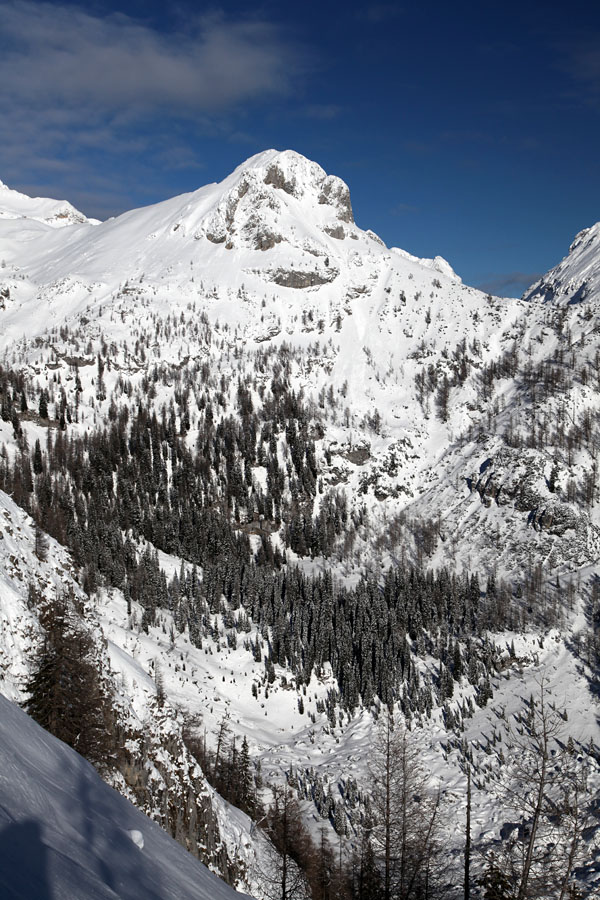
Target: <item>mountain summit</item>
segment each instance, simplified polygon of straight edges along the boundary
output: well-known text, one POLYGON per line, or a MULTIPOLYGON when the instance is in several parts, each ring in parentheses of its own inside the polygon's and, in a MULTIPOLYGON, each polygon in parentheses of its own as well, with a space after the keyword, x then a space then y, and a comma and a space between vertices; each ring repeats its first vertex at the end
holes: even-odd
POLYGON ((308 218, 321 224, 325 231, 335 237, 342 238, 344 233, 339 223, 353 224, 353 218, 349 189, 341 179, 327 175, 319 165, 294 152, 269 150, 252 157, 235 170, 233 174, 218 186, 220 194, 213 211, 205 223, 204 234, 215 243, 225 242, 232 248, 236 234, 253 249, 266 250, 285 238, 274 230, 268 233, 269 224, 274 229, 283 216, 283 224, 288 216, 295 219, 308 218))

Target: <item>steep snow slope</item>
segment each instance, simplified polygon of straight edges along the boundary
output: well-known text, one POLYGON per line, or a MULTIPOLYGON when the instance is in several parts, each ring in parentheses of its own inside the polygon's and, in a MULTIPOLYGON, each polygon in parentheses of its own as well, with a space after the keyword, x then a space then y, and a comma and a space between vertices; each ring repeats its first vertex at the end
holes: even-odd
POLYGON ((94 769, 72 750, 41 729, 15 705, 0 694, 0 893, 5 900, 35 899, 91 900, 231 900, 241 896, 222 882, 130 803, 102 781, 94 769))

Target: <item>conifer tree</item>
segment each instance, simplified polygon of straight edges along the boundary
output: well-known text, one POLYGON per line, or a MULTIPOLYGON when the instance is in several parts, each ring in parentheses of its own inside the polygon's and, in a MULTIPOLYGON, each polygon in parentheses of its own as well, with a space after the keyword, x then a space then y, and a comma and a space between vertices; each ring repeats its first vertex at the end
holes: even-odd
POLYGON ((239 754, 237 772, 233 772, 233 777, 237 780, 239 800, 238 806, 249 815, 255 818, 257 811, 253 775, 248 743, 246 736, 244 736, 239 754))
POLYGON ((109 700, 100 683, 99 673, 94 663, 92 638, 75 622, 66 597, 60 597, 40 609, 40 620, 45 633, 37 655, 34 669, 25 687, 28 697, 23 707, 41 726, 76 750, 88 760, 99 766, 108 765, 111 746, 109 726, 111 718, 109 700))
POLYGON ((38 413, 40 418, 45 420, 48 419, 49 412, 48 410, 47 393, 45 389, 41 391, 38 408, 38 413))

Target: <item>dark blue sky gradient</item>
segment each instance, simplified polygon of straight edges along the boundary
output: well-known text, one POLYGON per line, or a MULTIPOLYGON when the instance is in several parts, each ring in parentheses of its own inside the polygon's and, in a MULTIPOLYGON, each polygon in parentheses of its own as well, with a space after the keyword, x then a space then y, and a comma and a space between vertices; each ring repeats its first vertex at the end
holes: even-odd
POLYGON ((183 1, 175 6, 151 2, 63 4, 0 0, 0 70, 5 98, 0 98, 0 179, 25 191, 65 196, 89 214, 103 217, 221 179, 248 156, 268 147, 296 149, 349 183, 357 224, 377 232, 386 242, 421 256, 443 255, 466 281, 501 294, 519 294, 535 277, 560 260, 576 232, 600 219, 598 151, 600 132, 600 14, 591 3, 474 3, 368 4, 322 2, 202 5, 183 1))

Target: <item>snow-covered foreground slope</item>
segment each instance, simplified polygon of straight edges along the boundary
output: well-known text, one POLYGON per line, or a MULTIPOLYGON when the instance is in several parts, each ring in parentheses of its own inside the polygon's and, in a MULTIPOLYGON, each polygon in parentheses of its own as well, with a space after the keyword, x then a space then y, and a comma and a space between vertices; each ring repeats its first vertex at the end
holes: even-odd
POLYGON ((124 798, 104 783, 90 764, 39 727, 15 705, 0 694, 0 895, 7 900, 147 900, 233 900, 241 895, 229 888, 124 798))

